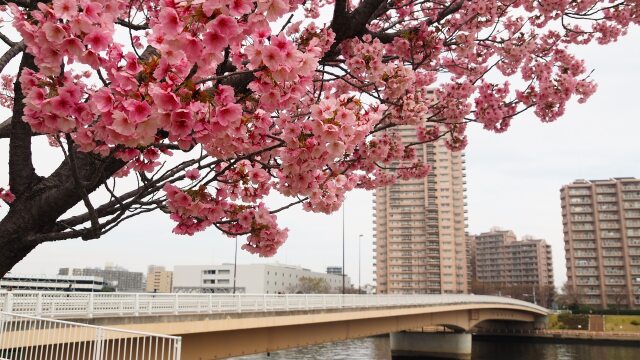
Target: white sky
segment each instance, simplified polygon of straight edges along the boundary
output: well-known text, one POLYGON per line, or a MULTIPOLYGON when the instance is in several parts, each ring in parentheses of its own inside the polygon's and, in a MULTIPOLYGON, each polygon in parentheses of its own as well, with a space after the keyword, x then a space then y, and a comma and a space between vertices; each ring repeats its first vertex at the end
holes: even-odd
MULTIPOLYGON (((503 134, 493 134, 476 127, 471 127, 467 151, 467 182, 469 233, 476 234, 497 226, 515 231, 518 237, 527 234, 546 239, 553 247, 555 279, 558 286, 565 281, 564 249, 559 191, 560 187, 576 179, 598 179, 626 176, 640 177, 640 119, 637 113, 640 78, 640 31, 636 30, 618 43, 606 46, 594 45, 576 50, 577 54, 584 58, 599 86, 597 93, 585 104, 569 103, 565 116, 555 123, 543 124, 529 113, 514 120, 510 130, 503 134)), ((127 222, 101 239, 87 242, 72 240, 41 245, 14 268, 13 272, 46 273, 55 274, 59 267, 102 266, 108 261, 135 271, 145 271, 148 264, 157 264, 172 267, 176 265, 233 262, 235 242, 213 229, 190 237, 171 234, 173 223, 164 213, 153 213, 127 222)), ((303 266, 320 272, 327 266, 342 264, 342 231, 341 212, 329 215, 307 213, 297 207, 279 215, 280 223, 290 229, 289 240, 273 258, 265 259, 238 250, 238 263, 278 262, 303 266)), ((362 284, 373 282, 372 228, 373 224, 373 206, 371 193, 359 191, 350 194, 346 202, 346 273, 358 284, 358 235, 363 234, 361 254, 362 284)), ((56 150, 38 146, 42 154, 37 157, 35 166, 43 172, 59 162, 50 160, 60 156, 56 150)), ((8 185, 7 155, 0 163, 0 186, 8 185)), ((8 155, 8 141, 0 139, 0 153, 8 155)), ((7 206, 1 205, 0 216, 6 212, 7 206)))

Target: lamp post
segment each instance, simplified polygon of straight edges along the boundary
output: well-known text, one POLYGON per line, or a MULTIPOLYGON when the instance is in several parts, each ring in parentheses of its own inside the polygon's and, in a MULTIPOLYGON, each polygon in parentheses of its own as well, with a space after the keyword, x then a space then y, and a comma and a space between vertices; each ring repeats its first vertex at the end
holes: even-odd
POLYGON ((342 293, 344 296, 345 292, 345 204, 343 201, 342 210, 342 262, 342 293))
POLYGON ((363 234, 361 234, 359 235, 358 246, 358 294, 361 294, 361 240, 363 236, 363 234))
POLYGON ((237 293, 236 292, 236 279, 237 261, 237 248, 238 250, 237 243, 237 236, 235 236, 235 246, 234 265, 233 284, 233 294, 237 293))

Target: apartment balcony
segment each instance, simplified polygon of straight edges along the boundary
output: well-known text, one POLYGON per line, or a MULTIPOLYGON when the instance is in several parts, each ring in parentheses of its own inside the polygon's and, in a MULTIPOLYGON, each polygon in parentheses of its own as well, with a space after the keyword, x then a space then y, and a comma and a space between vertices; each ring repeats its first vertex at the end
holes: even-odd
POLYGON ((640 191, 640 184, 631 184, 627 185, 623 185, 622 188, 623 191, 632 191, 636 190, 640 191))
POLYGON ((624 208, 627 209, 640 209, 640 201, 635 201, 631 202, 624 202, 624 208))
POLYGON ((587 196, 591 194, 590 190, 586 189, 570 189, 569 191, 569 195, 576 196, 587 196))
POLYGON ((576 283, 578 285, 587 285, 594 286, 599 285, 599 282, 597 281, 583 281, 577 280, 576 283))
POLYGON ((571 217, 571 221, 574 222, 591 222, 594 220, 593 216, 587 215, 575 215, 571 217))
POLYGON ((617 202, 617 198, 616 196, 612 196, 599 195, 597 196, 597 200, 599 203, 608 202, 617 202))
POLYGON ((578 257, 582 258, 586 257, 587 258, 594 258, 598 255, 594 252, 580 251, 575 251, 574 253, 574 257, 578 258, 578 257))
POLYGON ((572 238, 575 240, 588 240, 595 239, 595 235, 592 233, 572 233, 572 238))
POLYGON ((640 227, 640 220, 627 220, 625 224, 627 228, 628 227, 632 227, 635 228, 640 227))
POLYGON ((614 241, 606 240, 602 242, 601 246, 604 247, 610 247, 621 248, 622 246, 622 242, 618 241, 614 241))
POLYGON ((625 281, 623 280, 605 280, 605 284, 608 285, 625 285, 625 281))
POLYGON ((579 225, 575 225, 571 227, 571 230, 576 231, 593 231, 595 227, 591 226, 579 225))
POLYGON ((607 187, 596 187, 596 193, 615 193, 617 190, 615 186, 611 186, 607 187))
POLYGON ((573 213, 589 213, 593 211, 594 210, 590 207, 582 206, 572 206, 570 210, 572 214, 573 213))
POLYGON ((576 276, 596 276, 598 275, 598 271, 594 269, 591 271, 576 271, 576 276))
POLYGON ((626 200, 640 200, 640 192, 636 193, 624 193, 623 195, 623 199, 626 200))
POLYGON ((614 205, 606 204, 602 204, 604 205, 599 205, 598 208, 601 211, 618 211, 618 207, 614 205))
POLYGON ((606 213, 602 213, 604 214, 600 214, 599 217, 600 220, 619 220, 619 216, 616 214, 606 213))
MULTIPOLYGON (((606 259, 602 261, 605 266, 623 266, 624 264, 624 262, 620 260, 610 260, 606 259)), ((639 262, 640 265, 640 259, 638 262, 639 262)))
MULTIPOLYGON (((578 241, 574 241, 573 246, 576 249, 594 249, 597 247, 596 246, 595 242, 578 241)), ((570 249, 566 248, 564 249, 568 250, 570 249)))
POLYGON ((621 234, 620 232, 616 231, 602 231, 601 233, 601 237, 604 238, 620 238, 621 234))
POLYGON ((607 275, 625 275, 625 272, 622 270, 606 270, 605 268, 604 274, 607 275))
POLYGON ((628 210, 630 211, 625 211, 625 217, 628 218, 640 218, 640 211, 636 210, 628 210))
POLYGON ((592 202, 590 198, 570 198, 569 203, 573 205, 576 204, 591 204, 592 202))

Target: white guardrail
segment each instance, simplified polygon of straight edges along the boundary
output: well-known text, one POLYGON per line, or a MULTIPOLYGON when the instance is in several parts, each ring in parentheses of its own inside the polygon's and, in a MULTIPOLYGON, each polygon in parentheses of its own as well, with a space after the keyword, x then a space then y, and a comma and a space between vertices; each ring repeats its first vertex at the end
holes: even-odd
POLYGON ((455 294, 437 295, 348 295, 326 294, 206 294, 173 293, 169 294, 151 293, 91 293, 15 291, 11 292, 0 292, 0 310, 9 313, 68 319, 79 318, 179 314, 252 312, 266 312, 353 308, 415 306, 429 306, 472 303, 518 305, 527 307, 534 311, 548 313, 548 309, 526 302, 508 298, 492 296, 455 294))
POLYGON ((41 318, 0 312, 0 360, 151 360, 180 360, 181 344, 181 337, 162 335, 82 324, 65 321, 41 318))

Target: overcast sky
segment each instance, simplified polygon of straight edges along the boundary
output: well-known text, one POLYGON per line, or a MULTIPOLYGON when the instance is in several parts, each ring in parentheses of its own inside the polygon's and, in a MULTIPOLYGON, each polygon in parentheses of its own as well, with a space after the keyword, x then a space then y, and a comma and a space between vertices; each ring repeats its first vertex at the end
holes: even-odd
MULTIPOLYGON (((503 134, 494 134, 475 127, 469 131, 469 145, 466 151, 469 232, 473 234, 489 230, 493 226, 514 230, 518 237, 529 235, 545 239, 553 245, 555 281, 558 286, 566 280, 559 188, 576 179, 599 179, 627 176, 640 177, 640 119, 637 112, 640 76, 640 31, 634 31, 618 43, 606 46, 593 45, 576 51, 587 63, 599 85, 597 93, 585 104, 570 103, 563 118, 551 124, 542 124, 529 113, 514 120, 510 130, 503 134)), ((14 268, 14 272, 42 273, 55 274, 59 267, 103 266, 108 262, 138 271, 145 271, 148 264, 166 265, 171 269, 174 265, 234 262, 234 241, 212 229, 192 237, 172 235, 173 222, 164 213, 153 213, 127 222, 101 239, 89 241, 73 240, 41 245, 14 268)), ((289 228, 289 240, 275 257, 265 259, 238 250, 238 263, 275 262, 298 265, 319 271, 342 262, 342 213, 327 215, 307 213, 297 208, 279 215, 280 223, 289 228)), ((358 238, 362 233, 361 262, 362 284, 371 283, 373 276, 373 255, 372 244, 373 206, 371 193, 360 191, 350 194, 346 202, 346 272, 358 284, 358 238)), ((36 164, 43 174, 51 170, 60 154, 44 146, 38 146, 39 153, 36 164)), ((0 186, 8 184, 6 160, 0 163, 0 186)), ((7 140, 0 140, 0 152, 8 155, 7 140)), ((6 212, 7 206, 1 205, 0 217, 6 212)))

